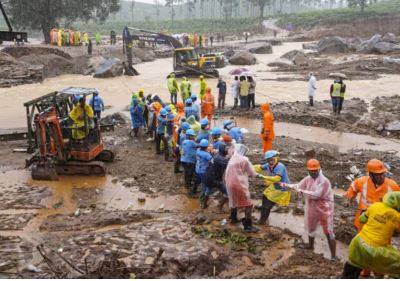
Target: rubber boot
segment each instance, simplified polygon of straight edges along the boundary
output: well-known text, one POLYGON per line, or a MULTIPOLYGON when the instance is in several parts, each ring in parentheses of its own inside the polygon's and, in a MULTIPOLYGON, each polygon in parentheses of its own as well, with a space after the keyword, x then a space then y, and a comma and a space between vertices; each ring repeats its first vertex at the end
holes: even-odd
POLYGON ((266 222, 269 216, 269 211, 264 208, 262 208, 260 213, 260 217, 255 223, 255 224, 260 225, 264 225, 266 222))
POLYGON ((208 207, 208 203, 209 197, 208 195, 202 194, 200 198, 200 206, 202 209, 206 209, 208 207))
POLYGON ((346 262, 344 266, 344 267, 341 279, 358 279, 361 271, 363 270, 359 268, 352 265, 347 262, 346 262))
POLYGON ((260 229, 256 227, 255 228, 252 224, 252 219, 243 218, 242 220, 243 228, 244 226, 244 231, 248 233, 255 233, 259 231, 260 229))
POLYGON ((235 208, 231 208, 231 213, 229 218, 230 224, 238 224, 240 222, 237 217, 237 209, 235 208))

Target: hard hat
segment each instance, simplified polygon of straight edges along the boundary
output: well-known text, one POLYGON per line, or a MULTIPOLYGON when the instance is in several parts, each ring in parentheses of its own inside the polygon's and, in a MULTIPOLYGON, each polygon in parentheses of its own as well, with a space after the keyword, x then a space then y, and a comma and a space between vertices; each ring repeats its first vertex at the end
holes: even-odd
POLYGON ((209 146, 209 141, 205 139, 202 139, 199 144, 200 147, 205 148, 209 146))
POLYGON ((187 99, 185 102, 185 104, 190 105, 193 103, 192 99, 187 99))
POLYGON ((232 138, 230 135, 226 135, 223 137, 223 141, 226 143, 231 143, 233 139, 232 138))
POLYGON ((181 126, 182 129, 185 130, 189 130, 191 127, 189 123, 185 122, 183 122, 181 126))
POLYGON ((139 91, 139 93, 144 93, 144 89, 142 87, 139 91))
POLYGON ((204 79, 204 76, 202 75, 201 74, 200 79, 204 79))
POLYGON ((383 162, 377 159, 371 159, 367 164, 367 172, 372 173, 378 174, 382 173, 387 172, 387 170, 383 162))
POLYGON ((209 122, 208 119, 204 118, 206 119, 202 119, 200 122, 200 125, 203 126, 208 126, 209 122))
POLYGON ((311 171, 313 171, 321 169, 321 167, 319 161, 315 159, 310 159, 309 161, 308 159, 307 165, 307 169, 311 171))
POLYGON ((190 98, 193 100, 196 100, 197 99, 197 95, 194 93, 192 93, 190 98))
POLYGON ((186 135, 193 136, 195 136, 196 135, 194 131, 195 130, 190 129, 188 131, 187 129, 186 135))
POLYGON ((167 110, 164 108, 163 107, 160 111, 160 115, 165 116, 168 114, 167 110))
POLYGON ((275 150, 270 150, 266 152, 265 155, 265 159, 269 159, 275 157, 279 155, 279 152, 275 150))
POLYGON ((213 128, 212 131, 212 135, 221 135, 222 131, 220 128, 213 128))
POLYGON ((182 102, 178 102, 176 106, 177 109, 184 109, 184 104, 182 102))
POLYGON ((231 120, 224 120, 223 123, 224 128, 225 128, 233 123, 233 121, 231 120))
POLYGON ((170 106, 166 106, 164 109, 169 113, 171 112, 171 107, 170 106))

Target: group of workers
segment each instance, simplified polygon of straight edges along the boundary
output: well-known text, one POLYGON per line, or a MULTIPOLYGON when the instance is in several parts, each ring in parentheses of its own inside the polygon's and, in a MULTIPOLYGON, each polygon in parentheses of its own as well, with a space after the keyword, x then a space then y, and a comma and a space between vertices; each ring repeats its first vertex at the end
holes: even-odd
MULTIPOLYGON (((53 28, 50 32, 50 44, 60 47, 63 46, 89 46, 91 43, 91 38, 89 33, 85 32, 81 33, 81 32, 77 30, 75 31, 71 29, 57 28, 53 28)), ((96 32, 94 40, 95 38, 96 45, 100 45, 102 41, 102 37, 100 33, 96 32)))

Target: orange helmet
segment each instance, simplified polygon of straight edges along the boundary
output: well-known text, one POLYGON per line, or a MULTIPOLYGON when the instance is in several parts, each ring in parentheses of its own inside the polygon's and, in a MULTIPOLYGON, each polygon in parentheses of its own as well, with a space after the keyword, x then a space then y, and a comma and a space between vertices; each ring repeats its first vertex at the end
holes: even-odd
POLYGON ((176 105, 176 108, 179 110, 184 110, 185 106, 182 102, 178 102, 176 105))
POLYGON ((266 112, 270 111, 270 107, 269 103, 265 103, 261 105, 261 111, 262 113, 266 113, 266 112))
POLYGON ((309 161, 308 159, 307 165, 307 169, 313 171, 321 169, 321 167, 319 161, 315 159, 310 159, 309 161))
POLYGON ((377 159, 370 159, 372 160, 368 161, 366 170, 370 173, 379 174, 386 172, 387 172, 387 170, 383 162, 377 159))

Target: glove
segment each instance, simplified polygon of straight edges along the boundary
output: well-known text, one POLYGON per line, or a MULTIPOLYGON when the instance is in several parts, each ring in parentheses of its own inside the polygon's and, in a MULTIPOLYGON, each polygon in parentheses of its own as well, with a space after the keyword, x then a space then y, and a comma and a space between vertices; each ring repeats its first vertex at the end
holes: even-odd
POLYGON ((259 165, 255 165, 253 166, 256 172, 259 173, 262 171, 262 166, 258 164, 259 165))
POLYGON ((261 174, 257 174, 256 178, 257 177, 258 178, 265 179, 265 176, 261 174))

